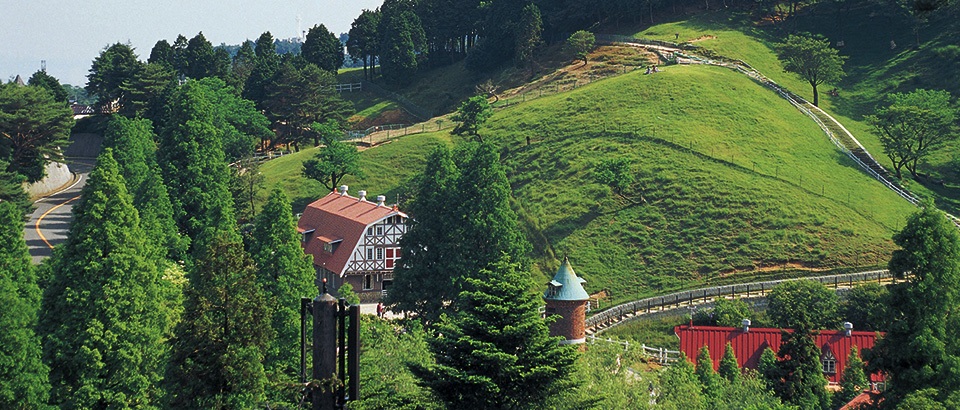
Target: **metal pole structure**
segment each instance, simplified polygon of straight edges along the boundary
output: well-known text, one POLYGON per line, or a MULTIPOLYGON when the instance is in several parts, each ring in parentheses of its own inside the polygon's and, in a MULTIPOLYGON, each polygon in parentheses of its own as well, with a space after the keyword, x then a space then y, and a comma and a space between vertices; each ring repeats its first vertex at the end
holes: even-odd
POLYGON ((346 323, 347 311, 345 298, 339 298, 337 318, 338 320, 338 357, 339 369, 338 374, 340 383, 337 389, 337 409, 343 409, 346 401, 346 323))
POLYGON ((348 331, 348 341, 349 345, 348 352, 348 373, 349 377, 348 382, 348 392, 350 401, 354 401, 359 399, 359 388, 360 374, 359 370, 360 348, 360 305, 351 305, 349 309, 350 323, 348 331))
POLYGON ((313 396, 313 410, 334 410, 336 402, 332 385, 324 386, 325 382, 336 382, 336 358, 337 342, 336 338, 337 308, 337 300, 327 292, 315 298, 313 302, 314 323, 313 336, 314 344, 313 355, 313 379, 321 382, 321 386, 314 387, 313 396))
POLYGON ((307 322, 306 315, 311 313, 312 303, 311 305, 312 299, 301 297, 301 307, 300 311, 301 315, 301 326, 300 349, 300 379, 301 383, 306 383, 307 379, 306 367, 307 347, 306 339, 307 335, 307 322))

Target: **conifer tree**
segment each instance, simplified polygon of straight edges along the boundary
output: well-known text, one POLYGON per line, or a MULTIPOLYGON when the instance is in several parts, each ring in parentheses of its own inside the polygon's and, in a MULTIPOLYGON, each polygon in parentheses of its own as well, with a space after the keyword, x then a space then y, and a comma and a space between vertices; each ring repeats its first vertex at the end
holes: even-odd
POLYGON ((661 379, 659 401, 664 409, 689 410, 702 410, 706 408, 706 401, 702 393, 702 388, 696 375, 694 367, 688 360, 685 354, 681 353, 680 357, 676 363, 665 371, 661 379))
POLYGON ((193 267, 184 314, 173 340, 173 353, 167 370, 168 408, 197 408, 242 409, 253 408, 264 401, 267 380, 262 362, 273 338, 273 332, 270 327, 270 302, 258 285, 254 268, 241 243, 229 231, 217 232, 204 247, 193 267))
POLYGON ((185 255, 190 239, 180 236, 173 218, 173 209, 167 189, 162 180, 156 158, 155 138, 151 121, 144 119, 130 119, 116 114, 110 121, 104 134, 104 148, 113 148, 114 156, 120 167, 121 173, 132 196, 132 201, 140 216, 140 224, 148 238, 160 251, 162 256, 175 260, 181 260, 185 255))
POLYGON ((300 323, 299 309, 301 297, 313 297, 319 293, 314 283, 316 275, 311 262, 312 257, 304 254, 296 228, 296 223, 289 201, 281 189, 275 188, 255 221, 251 251, 252 258, 256 264, 258 282, 265 292, 276 303, 273 308, 272 327, 276 333, 276 341, 268 352, 266 362, 268 369, 289 373, 293 369, 298 369, 299 353, 300 323))
POLYGON ((793 332, 782 331, 782 342, 777 355, 780 360, 776 364, 777 370, 775 374, 780 383, 774 383, 774 389, 782 400, 796 405, 804 409, 828 409, 831 403, 825 388, 827 381, 822 372, 822 366, 819 359, 821 352, 814 339, 815 334, 807 321, 797 324, 793 332))
POLYGON ((221 144, 221 132, 214 125, 214 110, 210 101, 205 95, 203 85, 196 81, 187 82, 175 95, 170 103, 170 117, 161 136, 158 157, 166 185, 170 192, 177 192, 170 197, 179 231, 189 237, 194 250, 202 248, 203 241, 210 238, 213 232, 222 231, 232 232, 235 224, 232 207, 232 198, 228 190, 229 176, 221 144))
POLYGON ((40 323, 45 361, 50 365, 51 402, 66 408, 154 408, 159 400, 160 367, 167 351, 162 342, 167 313, 161 300, 157 266, 149 259, 155 252, 139 225, 138 213, 130 202, 124 181, 110 149, 106 149, 99 157, 73 213, 69 236, 52 267, 52 282, 44 294, 40 323))
POLYGON ((842 390, 835 394, 835 400, 834 407, 837 408, 841 407, 848 402, 861 393, 864 389, 868 388, 868 382, 864 370, 864 364, 856 346, 852 346, 847 357, 846 368, 844 368, 840 384, 842 390))
POLYGON ((735 383, 739 380, 741 373, 731 342, 726 344, 725 352, 719 366, 718 371, 719 375, 731 382, 735 383))
POLYGON ((40 291, 37 285, 35 274, 23 235, 24 224, 21 210, 13 203, 0 200, 0 409, 29 409, 42 408, 49 394, 48 373, 49 369, 41 362, 40 340, 34 330, 40 299, 40 291))
POLYGON ((701 346, 696 357, 696 368, 695 373, 702 387, 704 393, 706 397, 713 397, 719 390, 721 381, 718 376, 713 367, 713 362, 710 356, 707 346, 701 346))
POLYGON ((762 353, 758 363, 758 367, 757 371, 768 387, 768 388, 773 389, 781 380, 779 377, 777 366, 777 359, 776 354, 771 348, 767 347, 762 353))
POLYGON ((553 397, 573 386, 569 379, 578 353, 570 346, 559 345, 557 338, 549 338, 547 325, 537 310, 538 303, 534 294, 529 293, 529 274, 520 270, 519 264, 510 263, 509 257, 504 256, 501 260, 465 279, 465 289, 460 298, 461 310, 451 317, 447 317, 437 326, 441 336, 428 340, 437 364, 425 367, 416 365, 412 369, 418 378, 451 408, 517 409, 538 408, 549 398, 553 397))

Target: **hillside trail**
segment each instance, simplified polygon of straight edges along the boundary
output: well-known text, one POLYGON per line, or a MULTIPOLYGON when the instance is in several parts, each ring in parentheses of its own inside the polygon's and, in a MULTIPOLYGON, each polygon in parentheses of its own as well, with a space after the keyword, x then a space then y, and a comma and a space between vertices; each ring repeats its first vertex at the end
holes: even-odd
MULTIPOLYGON (((733 69, 749 77, 773 90, 817 123, 823 131, 839 149, 859 166, 869 175, 915 206, 919 206, 920 199, 892 180, 889 173, 863 146, 850 131, 831 115, 808 101, 777 84, 744 61, 733 59, 722 59, 718 60, 700 56, 694 51, 700 47, 692 46, 684 47, 678 44, 638 39, 633 39, 617 36, 608 42, 643 48, 659 53, 672 55, 679 64, 692 64, 709 65, 733 69)), ((960 218, 945 212, 955 225, 960 227, 960 218)), ((702 37, 692 41, 706 39, 702 37)))

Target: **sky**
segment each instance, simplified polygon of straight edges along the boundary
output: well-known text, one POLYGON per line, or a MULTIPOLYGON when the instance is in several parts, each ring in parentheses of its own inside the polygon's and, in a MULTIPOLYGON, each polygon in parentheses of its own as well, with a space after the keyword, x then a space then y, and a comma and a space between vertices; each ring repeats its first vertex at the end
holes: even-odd
POLYGON ((276 39, 296 38, 298 31, 297 16, 301 18, 299 29, 305 31, 315 25, 324 24, 332 32, 339 35, 348 31, 353 20, 365 9, 374 9, 382 5, 382 0, 244 0, 222 1, 200 0, 169 0, 161 2, 141 0, 0 0, 0 81, 7 82, 19 74, 25 81, 41 67, 41 60, 45 60, 47 73, 57 78, 62 84, 85 85, 87 74, 92 62, 106 46, 119 42, 131 44, 142 61, 147 59, 154 44, 163 38, 172 43, 180 33, 191 39, 200 31, 214 46, 222 44, 239 44, 248 39, 255 40, 263 32, 270 31, 276 39))

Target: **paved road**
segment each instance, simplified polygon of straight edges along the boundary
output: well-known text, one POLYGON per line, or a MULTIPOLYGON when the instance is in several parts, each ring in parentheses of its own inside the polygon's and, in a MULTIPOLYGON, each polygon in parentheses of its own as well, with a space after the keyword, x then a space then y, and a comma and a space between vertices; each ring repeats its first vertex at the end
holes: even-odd
POLYGON ((52 255, 53 247, 65 241, 72 216, 71 212, 72 206, 79 198, 81 189, 85 185, 88 174, 93 166, 94 159, 86 158, 73 158, 69 164, 70 169, 79 178, 69 188, 57 193, 39 200, 35 203, 36 209, 31 215, 30 221, 25 225, 25 239, 34 263, 38 263, 43 259, 52 255))

